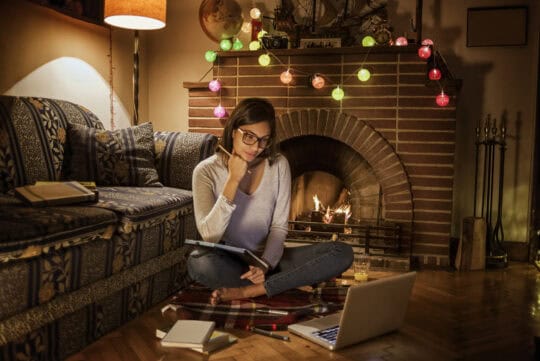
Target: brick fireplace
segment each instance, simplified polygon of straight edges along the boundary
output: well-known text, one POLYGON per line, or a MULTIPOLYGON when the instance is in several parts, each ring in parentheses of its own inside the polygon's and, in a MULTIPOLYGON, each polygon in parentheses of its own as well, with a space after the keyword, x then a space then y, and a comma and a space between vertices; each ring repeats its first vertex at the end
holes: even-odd
MULTIPOLYGON (((362 219, 377 218, 400 225, 402 241, 411 252, 411 261, 420 265, 447 266, 449 262, 450 231, 452 218, 452 196, 455 137, 455 99, 457 81, 446 79, 444 86, 451 99, 450 104, 443 108, 436 106, 435 97, 440 91, 439 85, 427 79, 427 63, 416 55, 417 46, 402 47, 349 48, 333 49, 293 49, 273 50, 272 66, 262 67, 257 62, 260 52, 221 52, 213 70, 213 76, 220 79, 223 85, 221 95, 210 92, 207 87, 208 83, 183 83, 189 91, 189 131, 220 134, 225 120, 213 117, 213 108, 220 103, 230 112, 240 99, 253 96, 265 97, 273 103, 278 114, 278 140, 291 165, 293 180, 306 172, 317 170, 329 173, 341 180, 350 193, 353 216, 362 219), (308 77, 314 73, 322 73, 327 77, 327 84, 323 89, 317 90, 308 85, 308 77), (292 84, 285 86, 280 81, 278 75, 288 67, 299 70, 292 84), (372 72, 371 79, 363 84, 356 77, 355 72, 361 64, 372 72), (333 88, 332 84, 342 84, 346 96, 341 102, 333 100, 330 95, 333 88)), ((451 78, 448 69, 444 68, 445 79, 451 78)))

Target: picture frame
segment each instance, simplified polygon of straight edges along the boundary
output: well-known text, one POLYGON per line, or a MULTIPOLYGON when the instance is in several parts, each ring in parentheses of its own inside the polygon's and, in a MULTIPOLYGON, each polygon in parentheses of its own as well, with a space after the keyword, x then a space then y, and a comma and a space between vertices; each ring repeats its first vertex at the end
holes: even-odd
POLYGON ((503 7, 476 7, 467 9, 467 47, 511 46, 522 46, 527 45, 528 6, 505 6, 503 7))
POLYGON ((104 0, 27 0, 33 3, 47 7, 74 18, 99 25, 104 25, 103 17, 104 11, 104 0))

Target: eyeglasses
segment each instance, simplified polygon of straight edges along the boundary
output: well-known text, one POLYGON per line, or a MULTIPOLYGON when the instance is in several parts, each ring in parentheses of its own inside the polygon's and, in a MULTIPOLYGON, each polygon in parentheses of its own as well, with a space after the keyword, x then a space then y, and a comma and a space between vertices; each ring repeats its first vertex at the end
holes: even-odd
POLYGON ((258 147, 262 149, 266 148, 270 145, 271 141, 271 137, 269 136, 262 137, 260 138, 253 133, 249 131, 244 130, 240 128, 236 128, 242 135, 242 142, 247 145, 253 145, 258 142, 258 147))

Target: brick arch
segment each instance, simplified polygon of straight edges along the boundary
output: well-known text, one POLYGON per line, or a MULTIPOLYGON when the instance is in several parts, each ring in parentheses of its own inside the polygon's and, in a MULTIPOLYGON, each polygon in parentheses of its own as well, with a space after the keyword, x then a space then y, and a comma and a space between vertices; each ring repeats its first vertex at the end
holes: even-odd
POLYGON ((384 137, 365 122, 353 116, 337 111, 317 109, 301 110, 282 114, 277 117, 277 134, 278 142, 282 142, 296 137, 313 135, 328 137, 344 143, 356 151, 368 162, 381 186, 385 211, 384 220, 402 224, 405 238, 409 238, 413 219, 413 206, 411 186, 409 179, 403 164, 391 145, 384 137))

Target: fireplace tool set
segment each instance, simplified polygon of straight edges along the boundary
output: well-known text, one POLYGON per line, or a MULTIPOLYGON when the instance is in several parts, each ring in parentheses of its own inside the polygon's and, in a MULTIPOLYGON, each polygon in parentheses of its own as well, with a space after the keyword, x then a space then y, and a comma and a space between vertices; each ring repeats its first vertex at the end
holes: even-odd
POLYGON ((503 186, 504 176, 506 141, 506 128, 503 120, 498 128, 496 118, 490 119, 492 115, 488 114, 483 124, 479 123, 476 129, 475 154, 474 199, 474 217, 484 218, 486 222, 486 267, 507 267, 507 254, 503 248, 504 234, 502 222, 503 186), (497 212, 494 223, 493 210, 496 206, 497 212), (478 201, 481 196, 480 205, 478 201), (494 191, 497 186, 497 192, 494 191))

